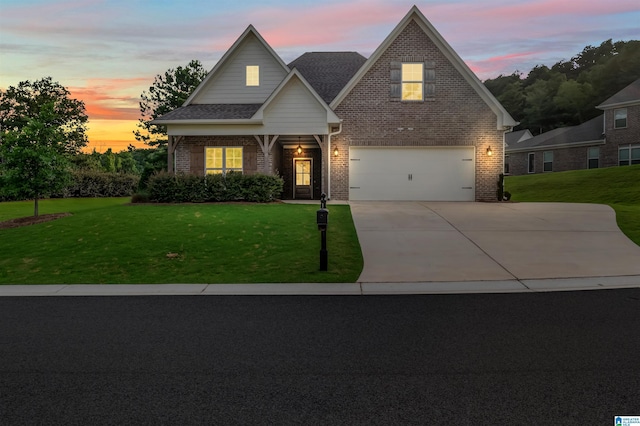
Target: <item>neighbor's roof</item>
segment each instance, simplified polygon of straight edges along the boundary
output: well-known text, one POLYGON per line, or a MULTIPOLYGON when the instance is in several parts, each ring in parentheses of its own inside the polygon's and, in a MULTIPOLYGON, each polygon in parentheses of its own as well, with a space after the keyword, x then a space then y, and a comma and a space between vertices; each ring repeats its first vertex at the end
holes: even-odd
POLYGON ((237 120, 250 119, 256 113, 262 104, 195 104, 180 107, 154 120, 154 124, 163 124, 164 121, 179 120, 237 120))
POLYGON ((603 114, 579 125, 554 129, 518 143, 507 147, 505 152, 517 152, 556 148, 574 145, 604 143, 603 126, 603 114))
POLYGON ((619 106, 630 105, 636 103, 640 103, 640 79, 638 79, 627 86, 612 96, 596 107, 596 108, 601 109, 606 109, 619 106))
POLYGON ((288 67, 292 69, 295 67, 326 103, 329 104, 362 66, 365 62, 367 58, 356 52, 307 52, 290 63, 288 67))
POLYGON ((505 134, 505 142, 507 146, 515 145, 533 137, 532 133, 527 129, 522 130, 509 132, 505 134))

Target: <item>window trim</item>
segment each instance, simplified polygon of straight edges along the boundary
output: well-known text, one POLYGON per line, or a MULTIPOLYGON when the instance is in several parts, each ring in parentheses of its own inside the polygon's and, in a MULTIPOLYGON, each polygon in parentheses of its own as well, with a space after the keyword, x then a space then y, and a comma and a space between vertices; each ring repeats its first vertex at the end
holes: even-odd
POLYGON ((593 169, 600 168, 599 163, 600 165, 600 147, 588 147, 587 150, 587 169, 593 169), (595 160, 597 161, 597 165, 595 167, 591 167, 591 160, 595 160), (591 155, 591 151, 595 149, 596 151, 597 149, 597 156, 593 156, 591 155))
POLYGON ((631 165, 640 164, 640 155, 636 158, 633 157, 633 152, 637 150, 640 152, 640 144, 630 144, 618 147, 618 166, 626 166, 631 165), (620 158, 620 153, 623 151, 627 151, 628 155, 627 159, 625 160, 625 164, 622 164, 622 160, 620 158))
POLYGON ((245 83, 247 87, 260 87, 260 65, 246 65, 245 70, 245 83))
POLYGON ((614 129, 622 129, 627 128, 628 122, 628 112, 627 108, 618 108, 613 110, 613 125, 614 129), (616 113, 619 112, 624 112, 624 118, 616 119, 616 113), (624 125, 618 126, 617 122, 619 121, 617 120, 624 120, 624 125))
POLYGON ((553 170, 554 152, 552 151, 543 151, 543 172, 552 172, 553 170), (547 160, 547 155, 550 155, 550 160, 547 160))
POLYGON ((423 102, 425 98, 425 79, 424 62, 411 62, 407 61, 401 63, 400 73, 401 75, 400 81, 401 87, 401 101, 406 102, 423 102), (404 80, 404 65, 419 65, 421 69, 420 80, 404 80), (405 98, 405 89, 404 91, 405 84, 420 84, 420 99, 409 99, 405 98))
POLYGON ((215 172, 219 170, 222 175, 225 175, 230 172, 235 172, 244 173, 244 150, 242 146, 206 146, 204 154, 204 171, 205 175, 210 174, 219 174, 215 172), (212 167, 207 167, 207 150, 212 149, 222 149, 222 168, 212 167), (241 154, 241 168, 227 167, 227 149, 240 149, 241 154))

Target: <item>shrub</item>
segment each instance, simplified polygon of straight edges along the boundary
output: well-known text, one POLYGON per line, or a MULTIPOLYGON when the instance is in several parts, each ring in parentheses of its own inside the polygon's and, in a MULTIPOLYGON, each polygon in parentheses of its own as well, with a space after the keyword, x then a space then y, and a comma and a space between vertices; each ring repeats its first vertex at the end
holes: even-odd
POLYGON ((225 176, 221 175, 211 175, 201 176, 182 174, 173 174, 165 172, 159 172, 150 177, 148 183, 149 200, 156 202, 212 202, 235 201, 267 202, 275 200, 282 193, 283 183, 282 178, 275 176, 258 174, 254 175, 244 175, 240 173, 229 173, 225 176))
POLYGON ((112 173, 89 170, 76 170, 72 172, 72 182, 68 187, 64 189, 62 194, 55 194, 64 197, 121 197, 133 195, 138 185, 139 179, 138 175, 117 173, 112 173))
POLYGON ((132 203, 146 203, 150 202, 150 198, 148 193, 142 191, 136 193, 132 195, 131 202, 132 203))

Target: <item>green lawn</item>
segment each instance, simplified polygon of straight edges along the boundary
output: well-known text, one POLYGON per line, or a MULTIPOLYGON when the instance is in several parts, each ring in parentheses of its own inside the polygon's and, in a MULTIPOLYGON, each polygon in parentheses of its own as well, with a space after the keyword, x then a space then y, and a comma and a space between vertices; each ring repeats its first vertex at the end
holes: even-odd
POLYGON ((630 239, 640 246, 640 164, 631 166, 618 167, 518 176, 510 176, 505 178, 505 189, 512 193, 512 201, 545 202, 596 203, 609 205, 615 210, 618 226, 630 239))
MULTIPOLYGON (((329 267, 327 272, 319 272, 320 235, 315 224, 317 205, 255 204, 127 205, 129 199, 61 199, 40 201, 40 213, 72 212, 72 216, 45 223, 18 228, 0 230, 0 283, 8 284, 101 283, 246 283, 273 282, 355 282, 362 269, 363 261, 349 206, 330 206, 328 238, 329 267)), ((0 221, 32 214, 33 202, 0 202, 0 221)))

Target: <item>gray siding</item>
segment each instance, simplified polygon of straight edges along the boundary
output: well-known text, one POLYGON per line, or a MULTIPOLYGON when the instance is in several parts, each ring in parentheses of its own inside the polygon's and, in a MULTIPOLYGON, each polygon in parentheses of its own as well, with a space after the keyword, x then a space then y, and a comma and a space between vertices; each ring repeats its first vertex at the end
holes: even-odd
POLYGON ((287 72, 268 51, 262 43, 254 36, 250 35, 242 43, 234 53, 199 95, 193 100, 192 104, 235 104, 258 103, 264 102, 286 76, 287 72), (246 65, 260 65, 260 85, 255 87, 246 87, 245 70, 246 65))

